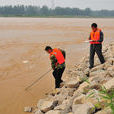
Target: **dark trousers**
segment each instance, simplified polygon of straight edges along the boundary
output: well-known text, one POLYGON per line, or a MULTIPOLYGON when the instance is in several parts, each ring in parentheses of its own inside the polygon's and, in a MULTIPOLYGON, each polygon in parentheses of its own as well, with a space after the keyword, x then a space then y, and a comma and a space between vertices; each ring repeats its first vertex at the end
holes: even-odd
POLYGON ((65 67, 59 69, 55 69, 53 72, 53 75, 55 79, 55 88, 60 88, 60 83, 64 81, 60 78, 62 78, 62 75, 65 69, 65 67))
POLYGON ((101 63, 102 65, 105 61, 104 58, 102 54, 102 44, 91 44, 90 47, 90 62, 89 60, 91 69, 94 65, 94 58, 96 52, 98 56, 101 63))

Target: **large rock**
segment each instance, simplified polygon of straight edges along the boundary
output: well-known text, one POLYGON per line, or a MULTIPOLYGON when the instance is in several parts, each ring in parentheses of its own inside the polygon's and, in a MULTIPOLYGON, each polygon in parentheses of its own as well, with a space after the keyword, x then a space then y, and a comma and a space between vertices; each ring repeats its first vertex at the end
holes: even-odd
POLYGON ((107 90, 114 89, 114 78, 112 78, 112 79, 108 81, 108 82, 104 84, 104 86, 107 90))
POLYGON ((74 95, 66 100, 64 100, 62 104, 54 108, 57 110, 62 110, 63 111, 62 114, 66 114, 72 111, 72 105, 75 98, 81 94, 77 92, 78 93, 74 95))
POLYGON ((74 105, 79 104, 83 104, 85 100, 85 95, 83 94, 79 96, 74 99, 73 104, 74 105))
POLYGON ((78 79, 79 80, 75 79, 77 80, 72 80, 67 82, 66 85, 67 88, 75 88, 79 87, 79 84, 80 80, 78 79))
POLYGON ((44 113, 48 112, 50 110, 54 109, 54 108, 58 103, 58 101, 56 100, 52 100, 48 101, 48 100, 41 99, 38 103, 37 108, 38 106, 38 110, 39 109, 44 113))
POLYGON ((99 65, 91 69, 91 72, 100 71, 98 70, 103 70, 105 65, 104 64, 100 64, 102 65, 99 65))
POLYGON ((91 77, 90 76, 89 81, 91 85, 98 84, 102 84, 107 82, 108 80, 108 79, 102 76, 101 76, 95 75, 97 76, 91 77))
POLYGON ((87 103, 83 104, 73 105, 72 108, 73 114, 93 114, 91 113, 95 112, 95 108, 93 104, 89 103, 87 103))
POLYGON ((56 96, 51 97, 51 99, 56 100, 58 101, 58 105, 62 104, 63 101, 72 97, 74 93, 75 89, 76 88, 61 88, 60 90, 60 94, 54 95, 56 96))
POLYGON ((65 95, 69 96, 73 96, 73 94, 75 90, 74 88, 62 88, 60 94, 64 96, 65 95))
POLYGON ((90 85, 86 82, 84 82, 81 84, 80 85, 77 91, 75 91, 74 94, 76 93, 76 95, 78 90, 78 92, 83 93, 85 88, 86 88, 90 85))
POLYGON ((90 72, 90 77, 97 76, 105 77, 106 76, 108 72, 107 72, 104 70, 97 70, 93 72, 90 72))
POLYGON ((62 104, 54 108, 56 110, 61 110, 66 114, 66 113, 71 111, 72 102, 70 101, 73 99, 66 99, 68 100, 64 100, 62 104))

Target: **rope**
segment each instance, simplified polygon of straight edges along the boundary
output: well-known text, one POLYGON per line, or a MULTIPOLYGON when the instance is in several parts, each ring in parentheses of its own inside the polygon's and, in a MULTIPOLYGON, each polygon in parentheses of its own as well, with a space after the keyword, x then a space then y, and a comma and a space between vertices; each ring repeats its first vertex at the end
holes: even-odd
POLYGON ((40 76, 42 77, 40 77, 32 83, 32 84, 25 88, 26 91, 30 88, 36 83, 40 80, 48 73, 53 69, 51 69, 42 75, 40 76))

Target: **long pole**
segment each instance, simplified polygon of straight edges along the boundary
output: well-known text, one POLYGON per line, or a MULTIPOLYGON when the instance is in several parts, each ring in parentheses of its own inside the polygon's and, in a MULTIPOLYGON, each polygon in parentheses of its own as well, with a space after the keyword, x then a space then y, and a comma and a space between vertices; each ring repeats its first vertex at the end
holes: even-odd
POLYGON ((88 41, 83 41, 86 43, 93 41, 94 40, 86 40, 88 41))
POLYGON ((24 89, 27 91, 29 89, 35 84, 39 81, 45 76, 46 76, 46 74, 50 72, 52 69, 48 70, 47 72, 42 75, 30 85, 24 89))

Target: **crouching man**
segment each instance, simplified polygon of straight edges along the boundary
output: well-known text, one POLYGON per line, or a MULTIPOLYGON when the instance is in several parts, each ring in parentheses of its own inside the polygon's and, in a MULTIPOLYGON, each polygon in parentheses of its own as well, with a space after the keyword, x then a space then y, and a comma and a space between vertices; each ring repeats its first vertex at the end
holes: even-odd
POLYGON ((53 75, 55 79, 55 89, 58 88, 60 88, 60 84, 63 82, 62 77, 63 73, 65 69, 65 57, 66 55, 64 50, 58 49, 57 48, 53 49, 49 46, 46 46, 45 49, 46 52, 50 54, 51 65, 53 70, 54 70, 53 73, 53 75))

